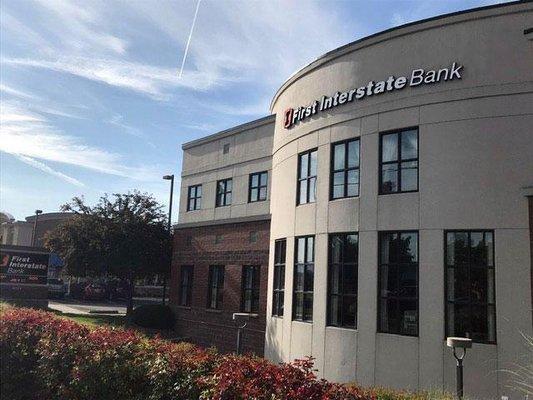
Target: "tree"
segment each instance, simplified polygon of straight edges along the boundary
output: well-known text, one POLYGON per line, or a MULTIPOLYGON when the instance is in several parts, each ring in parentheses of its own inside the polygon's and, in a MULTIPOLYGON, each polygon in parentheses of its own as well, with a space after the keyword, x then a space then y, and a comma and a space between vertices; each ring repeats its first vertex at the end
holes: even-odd
POLYGON ((128 314, 133 310, 133 289, 135 280, 160 273, 166 274, 169 267, 171 254, 171 238, 165 224, 167 216, 162 210, 162 206, 149 194, 134 191, 123 194, 103 195, 94 207, 87 206, 83 198, 76 197, 61 207, 61 211, 69 211, 77 214, 72 218, 68 219, 45 237, 45 246, 58 254, 63 258, 67 272, 74 276, 99 276, 107 274, 129 281, 128 314))

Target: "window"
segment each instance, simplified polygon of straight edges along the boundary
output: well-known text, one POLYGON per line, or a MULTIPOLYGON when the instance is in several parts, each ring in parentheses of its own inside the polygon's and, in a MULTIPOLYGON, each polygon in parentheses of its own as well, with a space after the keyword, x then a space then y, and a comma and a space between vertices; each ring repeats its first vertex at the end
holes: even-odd
POLYGON ((378 283, 379 294, 378 303, 378 328, 380 332, 417 336, 418 332, 418 232, 381 232, 379 236, 379 260, 378 283))
POLYGON ((201 209, 202 187, 202 185, 196 185, 192 186, 189 186, 188 191, 188 196, 187 211, 190 211, 197 210, 201 209))
POLYGON ((216 207, 226 206, 231 204, 232 200, 232 178, 228 179, 222 180, 217 181, 216 207))
POLYGON ((208 299, 207 308, 212 309, 220 309, 222 306, 223 298, 224 276, 224 266, 217 265, 209 267, 209 276, 208 299))
POLYGON ((380 183, 379 194, 386 194, 402 192, 412 192, 418 190, 418 128, 414 128, 390 133, 380 135, 380 183))
POLYGON ((446 236, 445 258, 446 272, 446 335, 468 337, 477 342, 490 343, 496 343, 495 288, 494 240, 492 231, 447 231, 446 236))
POLYGON ((268 172, 264 171, 266 172, 262 172, 250 174, 249 187, 249 202, 254 202, 263 201, 267 199, 267 192, 268 172))
POLYGON ((223 154, 227 154, 229 153, 230 145, 231 144, 227 143, 223 145, 223 154))
POLYGON ((344 233, 342 234, 331 234, 329 238, 329 256, 328 279, 328 325, 351 328, 357 328, 357 279, 358 257, 358 233, 344 233))
POLYGON ((299 154, 298 160, 298 177, 297 200, 297 205, 315 202, 316 198, 317 163, 317 150, 315 149, 299 154))
POLYGON ((250 231, 249 236, 249 242, 252 243, 256 243, 257 241, 258 235, 257 231, 250 231))
POLYGON ((180 306, 185 306, 189 307, 191 304, 192 291, 193 275, 193 266, 189 265, 181 267, 180 289, 180 293, 179 302, 180 306))
POLYGON ((244 266, 242 276, 242 290, 241 311, 248 313, 257 313, 259 309, 260 281, 260 266, 244 266))
POLYGON ((293 309, 293 319, 301 321, 312 321, 313 317, 313 297, 314 275, 314 236, 296 237, 295 261, 294 276, 293 309))
POLYGON ((216 234, 215 237, 215 244, 219 244, 223 242, 223 235, 219 234, 216 234))
POLYGON ((286 250, 286 239, 282 239, 275 242, 274 263, 274 277, 273 292, 272 315, 282 317, 284 312, 284 298, 285 276, 286 250))
POLYGON ((331 189, 330 195, 332 199, 359 196, 359 139, 355 139, 332 144, 331 189))

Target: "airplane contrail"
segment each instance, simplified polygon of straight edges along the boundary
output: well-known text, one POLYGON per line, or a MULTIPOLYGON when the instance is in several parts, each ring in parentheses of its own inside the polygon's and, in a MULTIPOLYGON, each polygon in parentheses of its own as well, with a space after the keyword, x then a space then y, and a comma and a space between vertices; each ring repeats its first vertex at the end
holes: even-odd
POLYGON ((201 0, 198 0, 191 28, 189 35, 184 53, 180 70, 179 74, 179 78, 181 78, 186 60, 187 55, 193 32, 197 17, 200 4, 201 0))

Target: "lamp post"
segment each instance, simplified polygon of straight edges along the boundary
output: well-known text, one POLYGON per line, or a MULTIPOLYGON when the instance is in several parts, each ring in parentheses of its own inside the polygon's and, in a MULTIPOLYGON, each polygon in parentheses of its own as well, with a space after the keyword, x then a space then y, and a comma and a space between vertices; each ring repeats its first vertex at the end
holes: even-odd
POLYGON ((43 213, 43 211, 38 209, 36 210, 35 211, 35 217, 32 231, 31 246, 33 247, 35 246, 36 234, 36 229, 38 220, 38 216, 43 213))
MULTIPOLYGON (((164 181, 165 180, 171 180, 170 191, 169 209, 168 222, 167 229, 169 233, 170 236, 171 232, 171 216, 172 212, 173 194, 174 180, 174 176, 173 174, 171 175, 167 175, 163 176, 164 181)), ((164 274, 163 279, 163 293, 162 304, 165 305, 166 291, 166 287, 167 279, 166 274, 164 274)))
POLYGON ((458 399, 462 399, 464 390, 463 389, 463 360, 466 354, 466 349, 472 347, 472 340, 468 338, 456 337, 447 337, 447 346, 453 349, 453 355, 456 360, 457 364, 456 369, 456 393, 458 399), (457 349, 462 349, 462 354, 458 355, 457 349))
POLYGON ((236 324, 237 323, 242 320, 242 325, 237 325, 237 331, 236 354, 241 356, 242 352, 242 345, 243 331, 245 327, 246 327, 251 315, 248 313, 233 313, 232 318, 236 324))

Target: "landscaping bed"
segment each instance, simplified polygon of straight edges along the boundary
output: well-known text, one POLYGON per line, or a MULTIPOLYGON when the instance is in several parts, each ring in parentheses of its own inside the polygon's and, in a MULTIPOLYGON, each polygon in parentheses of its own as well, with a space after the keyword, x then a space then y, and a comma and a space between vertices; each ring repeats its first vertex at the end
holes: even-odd
POLYGON ((353 385, 342 385, 316 379, 311 359, 298 360, 291 364, 276 365, 264 359, 248 356, 222 355, 211 349, 203 349, 188 343, 174 344, 158 338, 148 338, 139 332, 111 327, 92 327, 59 317, 49 312, 22 308, 4 307, 0 309, 0 393, 2 398, 47 400, 52 399, 150 400, 193 399, 286 399, 290 400, 381 399, 401 400, 416 399, 449 399, 453 397, 435 394, 395 392, 382 389, 366 389, 353 385))

